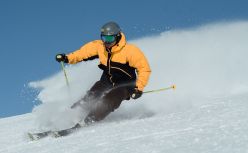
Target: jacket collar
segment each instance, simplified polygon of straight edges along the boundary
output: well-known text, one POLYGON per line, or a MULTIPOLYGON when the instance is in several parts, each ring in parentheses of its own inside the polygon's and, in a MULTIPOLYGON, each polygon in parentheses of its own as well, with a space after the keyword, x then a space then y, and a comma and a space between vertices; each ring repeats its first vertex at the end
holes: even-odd
POLYGON ((111 51, 112 53, 117 52, 121 50, 122 50, 122 49, 126 44, 126 39, 124 34, 122 32, 121 35, 121 41, 120 39, 119 43, 112 47, 111 51))

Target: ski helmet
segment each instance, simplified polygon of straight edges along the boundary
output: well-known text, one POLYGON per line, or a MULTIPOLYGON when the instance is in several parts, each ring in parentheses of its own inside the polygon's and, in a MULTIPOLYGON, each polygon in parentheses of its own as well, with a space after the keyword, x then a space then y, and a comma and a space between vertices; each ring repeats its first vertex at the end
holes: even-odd
POLYGON ((101 38, 105 45, 105 46, 110 47, 111 47, 116 44, 117 44, 120 39, 121 35, 121 33, 120 35, 121 30, 118 24, 114 22, 110 21, 112 22, 109 22, 103 25, 101 29, 101 38))

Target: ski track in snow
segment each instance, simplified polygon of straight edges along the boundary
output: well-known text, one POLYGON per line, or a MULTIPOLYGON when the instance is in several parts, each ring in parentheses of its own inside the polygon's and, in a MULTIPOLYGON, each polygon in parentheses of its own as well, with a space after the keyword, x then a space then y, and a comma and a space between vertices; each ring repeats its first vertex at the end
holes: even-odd
POLYGON ((145 95, 137 101, 125 101, 120 108, 108 116, 105 120, 91 126, 85 127, 66 137, 56 138, 49 137, 36 141, 29 141, 26 133, 32 131, 63 128, 71 126, 83 116, 80 110, 72 111, 67 108, 83 94, 99 77, 100 71, 94 72, 90 71, 86 72, 90 76, 82 75, 86 69, 96 69, 96 63, 85 63, 67 67, 71 85, 71 89, 66 88, 62 72, 43 80, 30 83, 33 88, 37 88, 41 90, 37 98, 43 103, 35 108, 32 113, 0 119, 0 153, 58 153, 80 153, 84 152, 91 153, 163 153, 167 152, 174 153, 243 153, 248 152, 248 81, 247 58, 248 22, 235 22, 231 23, 221 23, 208 25, 198 28, 166 32, 159 35, 132 41, 143 49, 149 59, 153 72, 148 89, 159 88, 163 84, 175 83, 179 87, 174 91, 169 91, 145 95))

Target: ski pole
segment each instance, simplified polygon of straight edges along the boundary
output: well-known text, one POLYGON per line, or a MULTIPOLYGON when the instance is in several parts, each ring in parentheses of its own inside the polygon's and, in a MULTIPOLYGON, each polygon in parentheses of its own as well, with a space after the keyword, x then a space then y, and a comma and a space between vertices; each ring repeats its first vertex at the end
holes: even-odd
POLYGON ((149 93, 158 92, 171 89, 176 89, 176 87, 177 86, 173 85, 172 86, 164 88, 153 90, 142 92, 145 93, 149 93))
POLYGON ((64 64, 61 60, 60 64, 61 63, 62 70, 63 70, 66 82, 66 83, 69 88, 69 83, 66 71, 64 65, 64 64))

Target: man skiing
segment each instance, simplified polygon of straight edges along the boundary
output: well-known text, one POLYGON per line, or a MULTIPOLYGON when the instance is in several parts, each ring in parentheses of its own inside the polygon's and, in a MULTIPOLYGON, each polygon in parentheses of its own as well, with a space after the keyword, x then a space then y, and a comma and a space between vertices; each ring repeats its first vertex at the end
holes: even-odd
POLYGON ((118 24, 114 22, 109 22, 102 26, 101 31, 101 40, 96 40, 88 43, 83 46, 79 49, 69 54, 57 54, 55 59, 59 62, 62 62, 71 64, 75 64, 82 61, 93 60, 99 57, 100 63, 98 67, 103 70, 100 80, 96 82, 82 99, 76 103, 73 104, 71 108, 74 108, 78 106, 81 106, 86 103, 94 104, 94 107, 91 107, 87 116, 85 117, 84 122, 87 124, 104 119, 107 115, 113 111, 118 108, 123 100, 129 100, 131 96, 131 98, 136 99, 141 97, 143 89, 147 85, 148 81, 151 71, 149 64, 146 58, 139 48, 133 45, 126 42, 126 39, 124 34, 121 30, 118 24))

